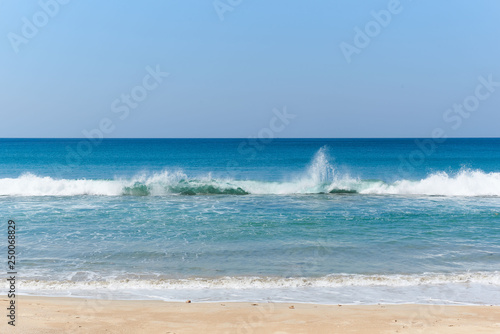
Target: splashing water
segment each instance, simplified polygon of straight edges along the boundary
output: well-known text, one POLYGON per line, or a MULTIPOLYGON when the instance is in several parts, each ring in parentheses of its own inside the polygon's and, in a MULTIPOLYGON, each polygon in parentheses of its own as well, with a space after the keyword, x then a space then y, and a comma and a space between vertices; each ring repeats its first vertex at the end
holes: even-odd
POLYGON ((120 196, 124 195, 139 196, 195 195, 245 195, 249 194, 260 195, 315 194, 325 193, 336 194, 408 195, 473 196, 500 196, 500 173, 486 173, 480 170, 463 169, 453 175, 442 172, 433 173, 420 180, 401 180, 391 183, 387 183, 381 180, 363 180, 351 178, 347 175, 338 175, 328 157, 326 147, 322 147, 316 153, 310 164, 302 175, 289 181, 273 181, 218 179, 209 174, 204 177, 191 178, 182 171, 165 171, 149 175, 142 174, 130 179, 97 180, 77 179, 57 179, 26 173, 17 178, 8 178, 0 179, 0 196, 79 196, 84 195, 107 196, 120 196))

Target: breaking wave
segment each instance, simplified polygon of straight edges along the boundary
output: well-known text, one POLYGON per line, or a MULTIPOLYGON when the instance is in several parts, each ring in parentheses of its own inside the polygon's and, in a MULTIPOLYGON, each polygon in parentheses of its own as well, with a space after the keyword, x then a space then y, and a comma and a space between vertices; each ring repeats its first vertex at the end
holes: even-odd
POLYGON ((379 180, 365 180, 338 174, 330 163, 324 149, 320 149, 304 174, 289 181, 275 181, 241 180, 214 178, 210 175, 196 178, 190 177, 181 171, 166 171, 150 175, 143 175, 128 179, 97 180, 83 179, 58 179, 26 173, 16 178, 0 178, 0 196, 80 196, 84 195, 105 196, 154 196, 177 195, 245 195, 330 194, 344 195, 353 194, 396 195, 453 196, 500 196, 500 173, 465 169, 451 175, 445 172, 432 173, 422 180, 410 180, 404 179, 389 183, 379 180))
POLYGON ((499 272, 474 272, 472 273, 452 273, 446 274, 430 273, 407 275, 402 274, 382 275, 335 274, 319 277, 237 277, 170 279, 166 278, 144 279, 132 279, 126 278, 122 279, 77 281, 70 280, 58 281, 24 280, 22 284, 24 289, 46 289, 63 290, 77 287, 83 289, 108 288, 120 289, 149 288, 172 289, 248 289, 322 287, 372 286, 415 286, 445 284, 482 284, 500 286, 500 277, 499 272))

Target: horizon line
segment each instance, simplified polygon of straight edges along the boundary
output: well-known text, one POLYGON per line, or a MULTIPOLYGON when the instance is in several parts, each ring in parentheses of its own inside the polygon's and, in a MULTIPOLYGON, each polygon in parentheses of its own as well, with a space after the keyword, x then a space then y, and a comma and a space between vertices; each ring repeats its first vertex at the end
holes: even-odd
MULTIPOLYGON (((488 136, 484 136, 480 137, 436 137, 438 138, 430 137, 283 137, 269 138, 247 137, 123 137, 101 138, 98 140, 110 140, 133 139, 173 139, 177 140, 188 139, 197 139, 201 140, 214 139, 237 139, 246 140, 251 139, 256 140, 260 139, 269 140, 286 140, 309 139, 435 139, 433 140, 440 139, 500 139, 500 137, 488 136)), ((78 137, 0 137, 0 140, 11 139, 57 139, 66 140, 70 139, 75 140, 95 140, 98 138, 78 137)))

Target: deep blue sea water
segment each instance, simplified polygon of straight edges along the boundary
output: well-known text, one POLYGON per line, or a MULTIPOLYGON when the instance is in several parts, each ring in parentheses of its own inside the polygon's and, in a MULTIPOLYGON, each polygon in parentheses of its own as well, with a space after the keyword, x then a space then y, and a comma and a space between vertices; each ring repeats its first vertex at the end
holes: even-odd
POLYGON ((242 139, 108 139, 101 142, 77 139, 0 139, 0 225, 5 232, 8 218, 17 222, 19 293, 106 298, 213 301, 285 301, 353 304, 418 302, 425 303, 500 304, 500 139, 449 139, 439 143, 430 139, 279 139, 264 141, 242 139))

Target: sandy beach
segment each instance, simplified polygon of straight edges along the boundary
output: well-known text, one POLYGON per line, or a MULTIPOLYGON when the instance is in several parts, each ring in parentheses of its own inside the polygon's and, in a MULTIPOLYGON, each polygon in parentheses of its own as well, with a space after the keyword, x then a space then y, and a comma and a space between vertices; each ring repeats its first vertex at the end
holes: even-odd
MULTIPOLYGON (((288 303, 184 303, 153 301, 115 301, 69 298, 32 297, 22 296, 17 299, 16 333, 207 333, 273 333, 278 334, 295 333, 500 333, 500 306, 378 305, 323 305, 288 303)), ((0 325, 0 333, 14 333, 5 319, 0 325)), ((4 297, 1 304, 6 305, 7 301, 4 297)))

